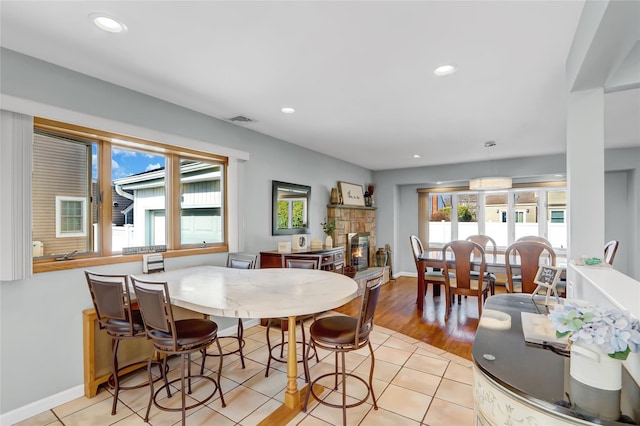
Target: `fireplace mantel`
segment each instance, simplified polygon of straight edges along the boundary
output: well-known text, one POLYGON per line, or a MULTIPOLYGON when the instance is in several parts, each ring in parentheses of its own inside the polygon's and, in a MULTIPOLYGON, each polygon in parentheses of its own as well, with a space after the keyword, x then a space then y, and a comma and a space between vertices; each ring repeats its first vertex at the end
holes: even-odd
POLYGON ((330 204, 326 206, 328 209, 332 208, 343 209, 347 209, 368 210, 375 210, 378 208, 371 206, 373 207, 365 206, 346 205, 340 204, 330 204))

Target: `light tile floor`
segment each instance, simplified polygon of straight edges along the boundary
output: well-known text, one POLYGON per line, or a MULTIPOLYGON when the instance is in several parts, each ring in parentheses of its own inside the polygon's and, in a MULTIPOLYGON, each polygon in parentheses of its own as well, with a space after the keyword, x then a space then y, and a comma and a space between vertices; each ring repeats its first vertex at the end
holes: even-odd
MULTIPOLYGON (((371 397, 362 405, 347 410, 348 425, 401 425, 460 426, 473 424, 473 403, 471 362, 399 333, 377 326, 371 336, 375 357, 374 389, 379 409, 374 411, 371 397)), ((187 425, 209 424, 250 426, 258 423, 282 404, 287 381, 285 364, 273 363, 268 379, 264 377, 267 359, 266 327, 256 326, 245 331, 245 369, 241 368, 238 354, 225 356, 221 382, 227 407, 222 408, 218 394, 204 406, 187 411, 187 425)), ((142 425, 149 394, 148 387, 120 392, 117 415, 111 416, 112 392, 102 387, 97 396, 90 399, 82 397, 22 421, 17 425, 114 425, 119 426, 142 425)), ((342 410, 314 403, 310 406, 307 413, 299 413, 288 425, 342 425, 342 410)), ((370 364, 368 347, 358 351, 347 354, 347 369, 367 380, 370 364)), ((310 361, 311 378, 333 370, 335 357, 331 352, 319 351, 320 362, 310 361)), ((161 411, 153 406, 148 423, 154 426, 180 424, 181 414, 161 411)), ((204 398, 211 389, 210 382, 194 383, 193 394, 187 396, 188 400, 204 398)), ((347 379, 347 395, 361 398, 366 390, 358 381, 347 379)), ((332 390, 332 385, 322 395, 323 399, 341 401, 341 392, 332 390)), ((207 357, 205 365, 208 373, 213 374, 219 362, 217 358, 207 357)), ((179 376, 177 359, 170 359, 170 380, 179 376)), ((179 392, 170 399, 162 397, 163 403, 172 406, 180 406, 179 392)), ((146 380, 146 371, 140 371, 129 378, 129 383, 146 380)), ((280 330, 272 329, 272 341, 280 342, 280 330)), ((298 386, 304 386, 303 370, 300 364, 298 386)), ((222 339, 221 344, 231 347, 236 343, 230 339, 222 339)), ((193 362, 199 367, 200 359, 194 356, 193 362)))

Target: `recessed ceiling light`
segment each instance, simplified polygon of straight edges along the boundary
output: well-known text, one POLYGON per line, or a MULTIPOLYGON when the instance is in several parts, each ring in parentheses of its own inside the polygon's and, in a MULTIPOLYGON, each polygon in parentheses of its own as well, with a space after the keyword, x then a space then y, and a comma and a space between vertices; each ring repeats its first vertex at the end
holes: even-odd
POLYGON ((285 107, 281 109, 281 112, 286 114, 290 114, 295 113, 295 109, 291 107, 285 107))
POLYGON ((443 65, 441 66, 440 66, 434 70, 434 75, 437 76, 447 76, 452 74, 456 72, 458 68, 453 65, 443 65))
POLYGON ((99 28, 105 31, 113 33, 117 33, 126 32, 127 28, 125 24, 116 18, 110 16, 105 14, 99 13, 91 13, 89 16, 89 20, 95 24, 99 28))
POLYGON ((421 159, 421 155, 419 154, 413 154, 413 158, 419 159, 420 157, 421 159))

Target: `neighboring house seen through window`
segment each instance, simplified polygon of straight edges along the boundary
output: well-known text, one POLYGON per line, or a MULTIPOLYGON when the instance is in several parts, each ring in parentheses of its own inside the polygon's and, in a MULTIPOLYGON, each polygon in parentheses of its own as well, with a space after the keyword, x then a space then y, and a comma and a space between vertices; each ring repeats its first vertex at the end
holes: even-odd
POLYGON ((534 184, 525 188, 514 188, 509 190, 477 192, 460 189, 460 191, 432 189, 419 189, 419 216, 421 237, 431 245, 438 247, 448 242, 458 239, 463 239, 473 234, 483 234, 492 237, 498 246, 504 249, 520 237, 531 235, 538 235, 547 238, 556 250, 567 249, 567 227, 565 216, 567 196, 565 188, 559 188, 564 182, 556 184, 544 184, 538 187, 534 184))
POLYGON ((86 198, 80 197, 74 197, 56 196, 56 238, 77 237, 82 237, 86 236, 86 198))

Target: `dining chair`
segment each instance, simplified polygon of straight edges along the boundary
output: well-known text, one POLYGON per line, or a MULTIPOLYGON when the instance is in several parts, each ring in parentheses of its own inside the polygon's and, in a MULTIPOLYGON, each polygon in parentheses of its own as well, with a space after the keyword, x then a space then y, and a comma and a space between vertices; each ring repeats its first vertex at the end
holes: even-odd
POLYGON ((167 283, 139 280, 132 276, 131 279, 143 319, 144 329, 148 338, 152 340, 155 351, 166 356, 180 355, 180 377, 165 384, 154 392, 153 382, 151 378, 151 356, 148 368, 149 372, 150 396, 144 420, 148 422, 152 404, 163 411, 176 412, 181 410, 182 418, 182 424, 185 425, 186 411, 204 405, 219 392, 222 407, 226 407, 220 383, 220 379, 223 362, 223 356, 219 357, 220 361, 216 379, 203 374, 191 375, 191 354, 216 343, 220 355, 222 351, 217 335, 218 327, 216 323, 210 319, 198 318, 175 320, 167 283), (164 387, 169 391, 170 385, 180 381, 181 401, 181 407, 172 407, 161 405, 157 397, 164 387), (190 395, 192 391, 191 384, 194 378, 201 380, 207 380, 213 383, 213 391, 207 395, 199 395, 196 402, 187 407, 185 389, 190 395))
MULTIPOLYGON (((257 261, 257 255, 246 253, 228 253, 226 267, 237 269, 255 269, 257 261)), ((238 344, 238 348, 232 351, 227 351, 222 353, 222 356, 238 353, 240 358, 241 363, 243 370, 245 367, 245 363, 243 349, 245 342, 243 337, 244 327, 242 319, 238 317, 236 336, 219 336, 218 339, 231 339, 236 340, 238 344)), ((203 357, 209 356, 216 357, 221 355, 214 353, 208 353, 205 348, 203 351, 203 357)), ((201 375, 204 371, 204 361, 201 368, 201 375)))
POLYGON ((539 242, 547 245, 552 248, 550 241, 545 238, 541 236, 524 236, 519 238, 514 242, 531 242, 531 241, 535 242, 539 242))
MULTIPOLYGON (((434 269, 430 271, 428 267, 421 271, 420 271, 418 258, 424 251, 424 247, 420 239, 415 235, 410 235, 410 242, 415 263, 418 274, 423 273, 425 285, 430 284, 434 285, 434 291, 436 285, 441 286, 445 286, 445 279, 442 271, 434 269)), ((421 296, 423 299, 426 293, 426 288, 424 289, 424 293, 422 293, 420 288, 417 288, 417 294, 416 303, 419 303, 421 296)))
MULTIPOLYGON (((485 256, 491 254, 493 257, 493 261, 495 261, 497 254, 497 245, 494 239, 487 235, 479 234, 471 235, 466 238, 466 240, 474 242, 478 244, 483 248, 485 252, 485 256)), ((473 255, 480 255, 475 250, 473 255)))
POLYGON ((538 285, 533 282, 540 265, 544 264, 552 266, 556 266, 556 254, 552 247, 544 243, 535 241, 520 241, 512 244, 505 250, 505 259, 507 279, 507 291, 512 293, 516 292, 529 293, 533 293, 538 285), (513 273, 519 269, 519 274, 513 273))
MULTIPOLYGON (((115 415, 120 391, 140 388, 148 385, 148 382, 129 386, 121 385, 120 376, 123 371, 128 369, 137 363, 120 367, 118 363, 118 351, 121 340, 146 338, 143 321, 140 310, 131 303, 128 275, 115 275, 101 274, 85 271, 85 275, 100 329, 104 329, 111 338, 112 347, 111 354, 111 376, 108 381, 114 390, 112 409, 111 415, 115 415)), ((164 377, 164 370, 160 366, 160 376, 164 377)))
MULTIPOLYGON (((485 260, 490 253, 491 259, 490 261, 495 263, 497 260, 497 245, 494 239, 487 235, 479 234, 471 235, 466 238, 466 240, 474 242, 482 246, 485 252, 485 260)), ((495 295, 495 286, 496 278, 495 274, 485 271, 485 277, 492 280, 490 281, 495 284, 490 287, 491 295, 495 295)), ((474 250, 473 254, 475 259, 481 255, 478 251, 474 250)), ((471 270, 471 276, 479 276, 478 271, 471 270)))
MULTIPOLYGON (((374 410, 378 409, 373 387, 373 378, 375 362, 374 352, 370 340, 370 335, 374 325, 374 316, 382 283, 383 272, 380 271, 373 276, 367 279, 361 300, 358 318, 344 315, 329 316, 315 320, 310 327, 310 337, 311 345, 315 348, 320 348, 335 353, 335 368, 334 372, 323 374, 317 377, 309 384, 303 408, 304 413, 307 410, 310 394, 320 403, 327 406, 342 409, 343 425, 347 425, 346 414, 346 409, 363 404, 371 394, 374 410), (365 347, 368 346, 371 359, 368 382, 356 374, 346 372, 345 361, 345 354, 365 347), (338 389, 339 378, 341 378, 342 388, 342 401, 341 405, 334 404, 320 398, 314 391, 314 385, 323 378, 334 376, 334 390, 338 389), (366 386, 367 392, 365 396, 355 402, 347 403, 347 377, 359 380, 366 386), (342 355, 339 363, 338 354, 342 355), (339 364, 342 368, 339 373, 339 364)), ((308 364, 307 359, 304 364, 308 364)))
MULTIPOLYGON (((266 336, 268 351, 269 353, 265 377, 269 377, 268 376, 272 360, 282 363, 288 363, 283 349, 289 344, 285 337, 285 332, 288 326, 288 318, 283 317, 277 318, 269 318, 267 321, 266 336), (279 322, 281 335, 281 342, 272 346, 270 332, 271 326, 273 322, 279 322), (273 355, 273 351, 280 348, 280 357, 273 355)), ((301 333, 301 340, 296 343, 301 345, 301 359, 297 362, 303 364, 305 378, 305 382, 309 383, 309 374, 308 365, 304 360, 315 357, 317 362, 320 362, 316 351, 309 347, 306 337, 304 322, 311 318, 315 319, 315 314, 310 315, 302 315, 296 317, 296 323, 300 325, 301 333)), ((322 262, 322 255, 282 255, 282 268, 307 269, 320 269, 322 262)))
POLYGON ((455 240, 444 245, 442 249, 442 258, 452 260, 443 262, 444 269, 446 300, 445 321, 447 321, 451 310, 451 306, 453 301, 451 296, 455 295, 474 296, 478 298, 478 311, 479 317, 482 313, 483 301, 487 298, 491 288, 494 284, 491 277, 485 275, 486 263, 485 252, 481 245, 471 241, 463 240, 455 240), (471 275, 473 266, 477 266, 477 275, 471 275), (474 252, 479 253, 478 257, 474 259, 474 252))
POLYGON ((613 265, 613 262, 619 245, 619 241, 615 240, 611 240, 605 244, 604 250, 604 254, 605 260, 609 265, 613 265))

